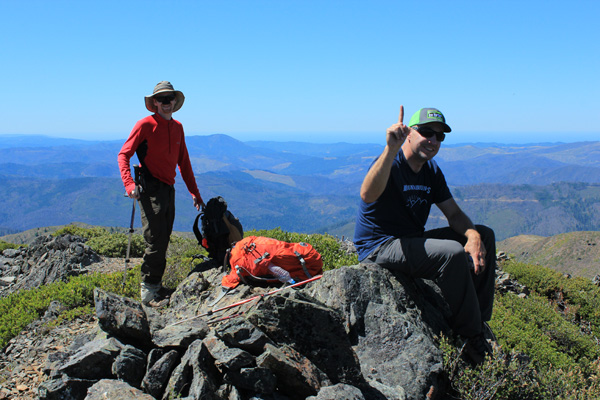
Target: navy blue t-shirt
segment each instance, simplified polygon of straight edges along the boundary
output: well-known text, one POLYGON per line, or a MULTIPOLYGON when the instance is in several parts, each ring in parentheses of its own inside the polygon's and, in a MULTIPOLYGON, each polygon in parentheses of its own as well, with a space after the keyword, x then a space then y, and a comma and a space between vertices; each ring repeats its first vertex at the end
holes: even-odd
POLYGON ((355 228, 354 243, 358 252, 360 262, 389 239, 422 234, 429 215, 432 204, 440 203, 452 197, 442 172, 435 161, 429 160, 417 174, 409 166, 401 149, 393 162, 389 179, 385 189, 379 198, 371 203, 365 203, 361 198, 355 228))

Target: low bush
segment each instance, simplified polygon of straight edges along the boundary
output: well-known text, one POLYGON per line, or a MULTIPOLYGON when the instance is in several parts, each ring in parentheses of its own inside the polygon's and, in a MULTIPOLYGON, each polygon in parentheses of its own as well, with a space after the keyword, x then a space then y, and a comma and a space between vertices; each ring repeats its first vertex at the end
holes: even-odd
POLYGON ((487 400, 491 399, 508 400, 536 400, 557 399, 588 400, 600 398, 600 370, 598 361, 591 363, 590 373, 584 373, 581 368, 565 369, 551 366, 546 368, 536 368, 533 363, 528 363, 527 358, 517 352, 511 351, 504 353, 497 351, 480 366, 472 367, 465 364, 461 357, 459 348, 446 338, 442 338, 440 345, 444 355, 444 369, 448 375, 451 388, 450 398, 454 398, 466 400, 487 400))
POLYGON ((54 236, 59 236, 64 234, 68 234, 82 237, 86 239, 90 239, 96 237, 110 235, 110 232, 106 228, 98 227, 87 228, 79 227, 75 225, 67 225, 59 229, 52 234, 54 236))
POLYGON ((7 242, 0 240, 0 253, 5 250, 8 249, 16 249, 23 245, 19 245, 7 242))
POLYGON ((567 278, 561 273, 546 267, 509 261, 503 264, 503 269, 530 289, 552 301, 564 310, 570 310, 575 314, 571 317, 576 320, 581 319, 590 323, 592 331, 596 336, 600 337, 600 289, 589 280, 581 277, 567 278))
POLYGON ((110 274, 92 274, 73 277, 66 282, 57 282, 34 289, 28 290, 23 290, 0 299, 0 348, 4 348, 10 339, 16 335, 29 324, 40 317, 45 312, 52 301, 57 300, 68 309, 59 318, 67 318, 76 316, 84 312, 92 312, 93 298, 93 291, 96 286, 113 293, 139 299, 139 268, 130 269, 124 280, 123 271, 110 274))
MULTIPOLYGON (((54 237, 64 234, 68 234, 81 237, 87 239, 86 244, 90 246, 97 254, 109 257, 126 257, 128 244, 130 237, 129 233, 112 233, 105 228, 100 227, 86 228, 78 227, 74 225, 68 225, 53 233, 54 237)), ((142 257, 145 250, 145 243, 142 235, 138 234, 131 234, 130 257, 142 257)))
MULTIPOLYGON (((129 242, 129 234, 119 233, 116 233, 93 237, 86 242, 95 252, 101 255, 109 257, 125 257, 127 253, 127 249, 129 242)), ((142 257, 145 250, 145 242, 142 235, 136 234, 131 234, 131 241, 129 257, 142 257)))
POLYGON ((207 256, 206 250, 198 244, 196 239, 190 239, 176 236, 172 236, 170 242, 167 254, 167 264, 163 280, 163 286, 170 288, 176 288, 189 274, 193 270, 204 261, 202 255, 207 256))
POLYGON ((591 334, 586 334, 581 324, 584 317, 595 322, 598 309, 598 289, 589 280, 578 278, 567 278, 560 273, 547 268, 509 261, 502 264, 503 270, 533 291, 526 297, 520 297, 511 293, 496 295, 491 325, 502 351, 476 368, 469 367, 460 360, 459 347, 444 338, 441 344, 444 355, 444 366, 456 398, 468 399, 600 399, 600 348, 594 326, 591 334))
POLYGON ((579 327, 571 323, 560 315, 545 298, 532 294, 527 298, 521 298, 513 294, 498 295, 494 305, 494 313, 490 325, 496 334, 498 340, 504 347, 527 354, 531 358, 531 362, 540 368, 556 368, 568 370, 579 366, 585 372, 591 361, 600 357, 600 350, 592 337, 581 334, 579 327))

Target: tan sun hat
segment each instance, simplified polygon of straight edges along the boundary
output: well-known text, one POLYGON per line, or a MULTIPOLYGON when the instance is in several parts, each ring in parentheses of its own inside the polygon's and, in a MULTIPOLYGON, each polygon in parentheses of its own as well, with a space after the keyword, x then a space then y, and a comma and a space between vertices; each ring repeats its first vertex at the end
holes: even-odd
POLYGON ((155 87, 152 95, 145 96, 145 104, 147 109, 155 114, 158 111, 154 104, 153 97, 160 94, 167 93, 174 93, 176 98, 176 102, 173 108, 173 112, 179 111, 184 102, 185 98, 182 92, 174 90, 174 89, 171 83, 167 81, 160 81, 155 87))

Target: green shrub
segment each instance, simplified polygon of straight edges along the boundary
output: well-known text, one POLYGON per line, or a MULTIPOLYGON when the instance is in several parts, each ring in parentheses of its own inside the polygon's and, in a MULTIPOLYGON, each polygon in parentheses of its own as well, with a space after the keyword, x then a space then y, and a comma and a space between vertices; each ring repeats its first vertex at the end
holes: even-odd
MULTIPOLYGON (((58 236, 64 234, 68 234, 82 237, 87 240, 86 243, 93 250, 100 255, 108 257, 126 257, 130 233, 112 233, 105 228, 100 227, 86 228, 78 227, 74 225, 68 225, 56 231, 53 235, 58 236)), ((131 234, 130 257, 142 257, 145 249, 145 242, 142 235, 138 234, 131 234)))
POLYGON ((503 263, 503 270, 533 291, 525 298, 510 294, 496 294, 492 319, 490 325, 495 334, 502 349, 502 354, 497 353, 482 365, 474 368, 465 365, 458 357, 458 348, 443 339, 441 346, 444 353, 444 368, 449 377, 456 399, 600 399, 600 349, 595 336, 582 333, 579 320, 584 317, 595 322, 598 309, 598 289, 588 280, 576 278, 566 278, 562 274, 544 267, 511 262, 503 263))
POLYGON ((443 364, 453 392, 451 398, 466 400, 511 399, 543 399, 543 389, 537 371, 528 364, 520 362, 517 357, 507 357, 500 353, 495 351, 492 357, 488 357, 482 365, 475 367, 469 366, 462 360, 459 347, 445 336, 440 339, 440 348, 443 354, 443 364))
POLYGON ((110 233, 107 229, 100 227, 85 228, 72 225, 66 225, 66 226, 56 231, 51 235, 55 236, 59 236, 64 234, 68 234, 82 237, 88 239, 101 236, 110 235, 110 233))
POLYGON ((72 317, 83 311, 92 311, 93 299, 93 291, 96 286, 113 293, 139 299, 139 268, 135 268, 128 271, 124 286, 123 271, 110 274, 92 274, 73 277, 66 282, 57 282, 34 289, 28 290, 23 290, 0 299, 0 348, 6 347, 7 342, 29 324, 40 317, 46 310, 53 300, 57 300, 67 308, 61 318, 72 317))
POLYGON ((591 337, 582 335, 578 327, 565 319, 558 313, 554 309, 545 298, 532 293, 529 298, 523 299, 513 294, 497 295, 494 307, 494 313, 490 325, 503 346, 527 354, 535 365, 541 368, 547 368, 551 366, 568 370, 578 365, 585 371, 591 360, 596 360, 600 355, 600 350, 591 337))
MULTIPOLYGON (((98 254, 109 257, 125 257, 127 253, 127 249, 129 241, 129 234, 121 233, 115 233, 92 237, 85 243, 88 245, 98 254)), ((142 235, 136 234, 131 234, 130 257, 142 257, 145 250, 145 242, 142 235)))
POLYGON ((16 249, 23 245, 19 245, 7 242, 0 240, 0 253, 5 250, 8 249, 16 249))
POLYGON ((199 255, 207 255, 206 250, 198 244, 196 239, 190 239, 177 236, 171 236, 171 238, 167 254, 168 258, 163 281, 163 286, 171 288, 176 288, 189 274, 194 269, 203 262, 202 258, 196 257, 199 255))
POLYGON ((515 262, 507 262, 503 264, 503 269, 520 282, 540 295, 557 302, 561 302, 560 306, 568 310, 569 306, 574 313, 573 318, 576 320, 580 318, 590 323, 592 331, 595 335, 600 337, 600 289, 589 280, 581 277, 567 278, 561 273, 546 267, 515 262))
POLYGON ((482 400, 493 399, 506 400, 587 399, 591 400, 600 398, 600 361, 596 361, 590 364, 587 372, 578 366, 568 369, 559 368, 552 366, 541 368, 535 366, 516 352, 509 349, 504 352, 495 350, 492 357, 488 357, 484 363, 476 367, 469 366, 460 358, 460 348, 443 337, 440 344, 444 359, 444 368, 450 382, 451 390, 451 398, 467 400, 482 400))

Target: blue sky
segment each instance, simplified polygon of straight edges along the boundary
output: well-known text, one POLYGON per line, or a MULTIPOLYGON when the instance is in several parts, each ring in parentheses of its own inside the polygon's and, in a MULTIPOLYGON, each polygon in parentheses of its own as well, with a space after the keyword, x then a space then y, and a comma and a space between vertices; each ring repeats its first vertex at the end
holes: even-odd
POLYGON ((3 30, 1 74, 3 78, 0 102, 3 118, 0 134, 38 134, 85 139, 125 139, 136 121, 148 114, 142 100, 160 80, 168 80, 187 97, 183 108, 173 116, 182 122, 187 135, 225 133, 244 141, 255 139, 385 143, 385 129, 396 121, 400 104, 405 106, 405 123, 420 106, 441 108, 453 130, 447 143, 480 142, 526 143, 552 141, 600 140, 600 121, 600 1, 368 1, 126 1, 16 1, 0 0, 3 30))

